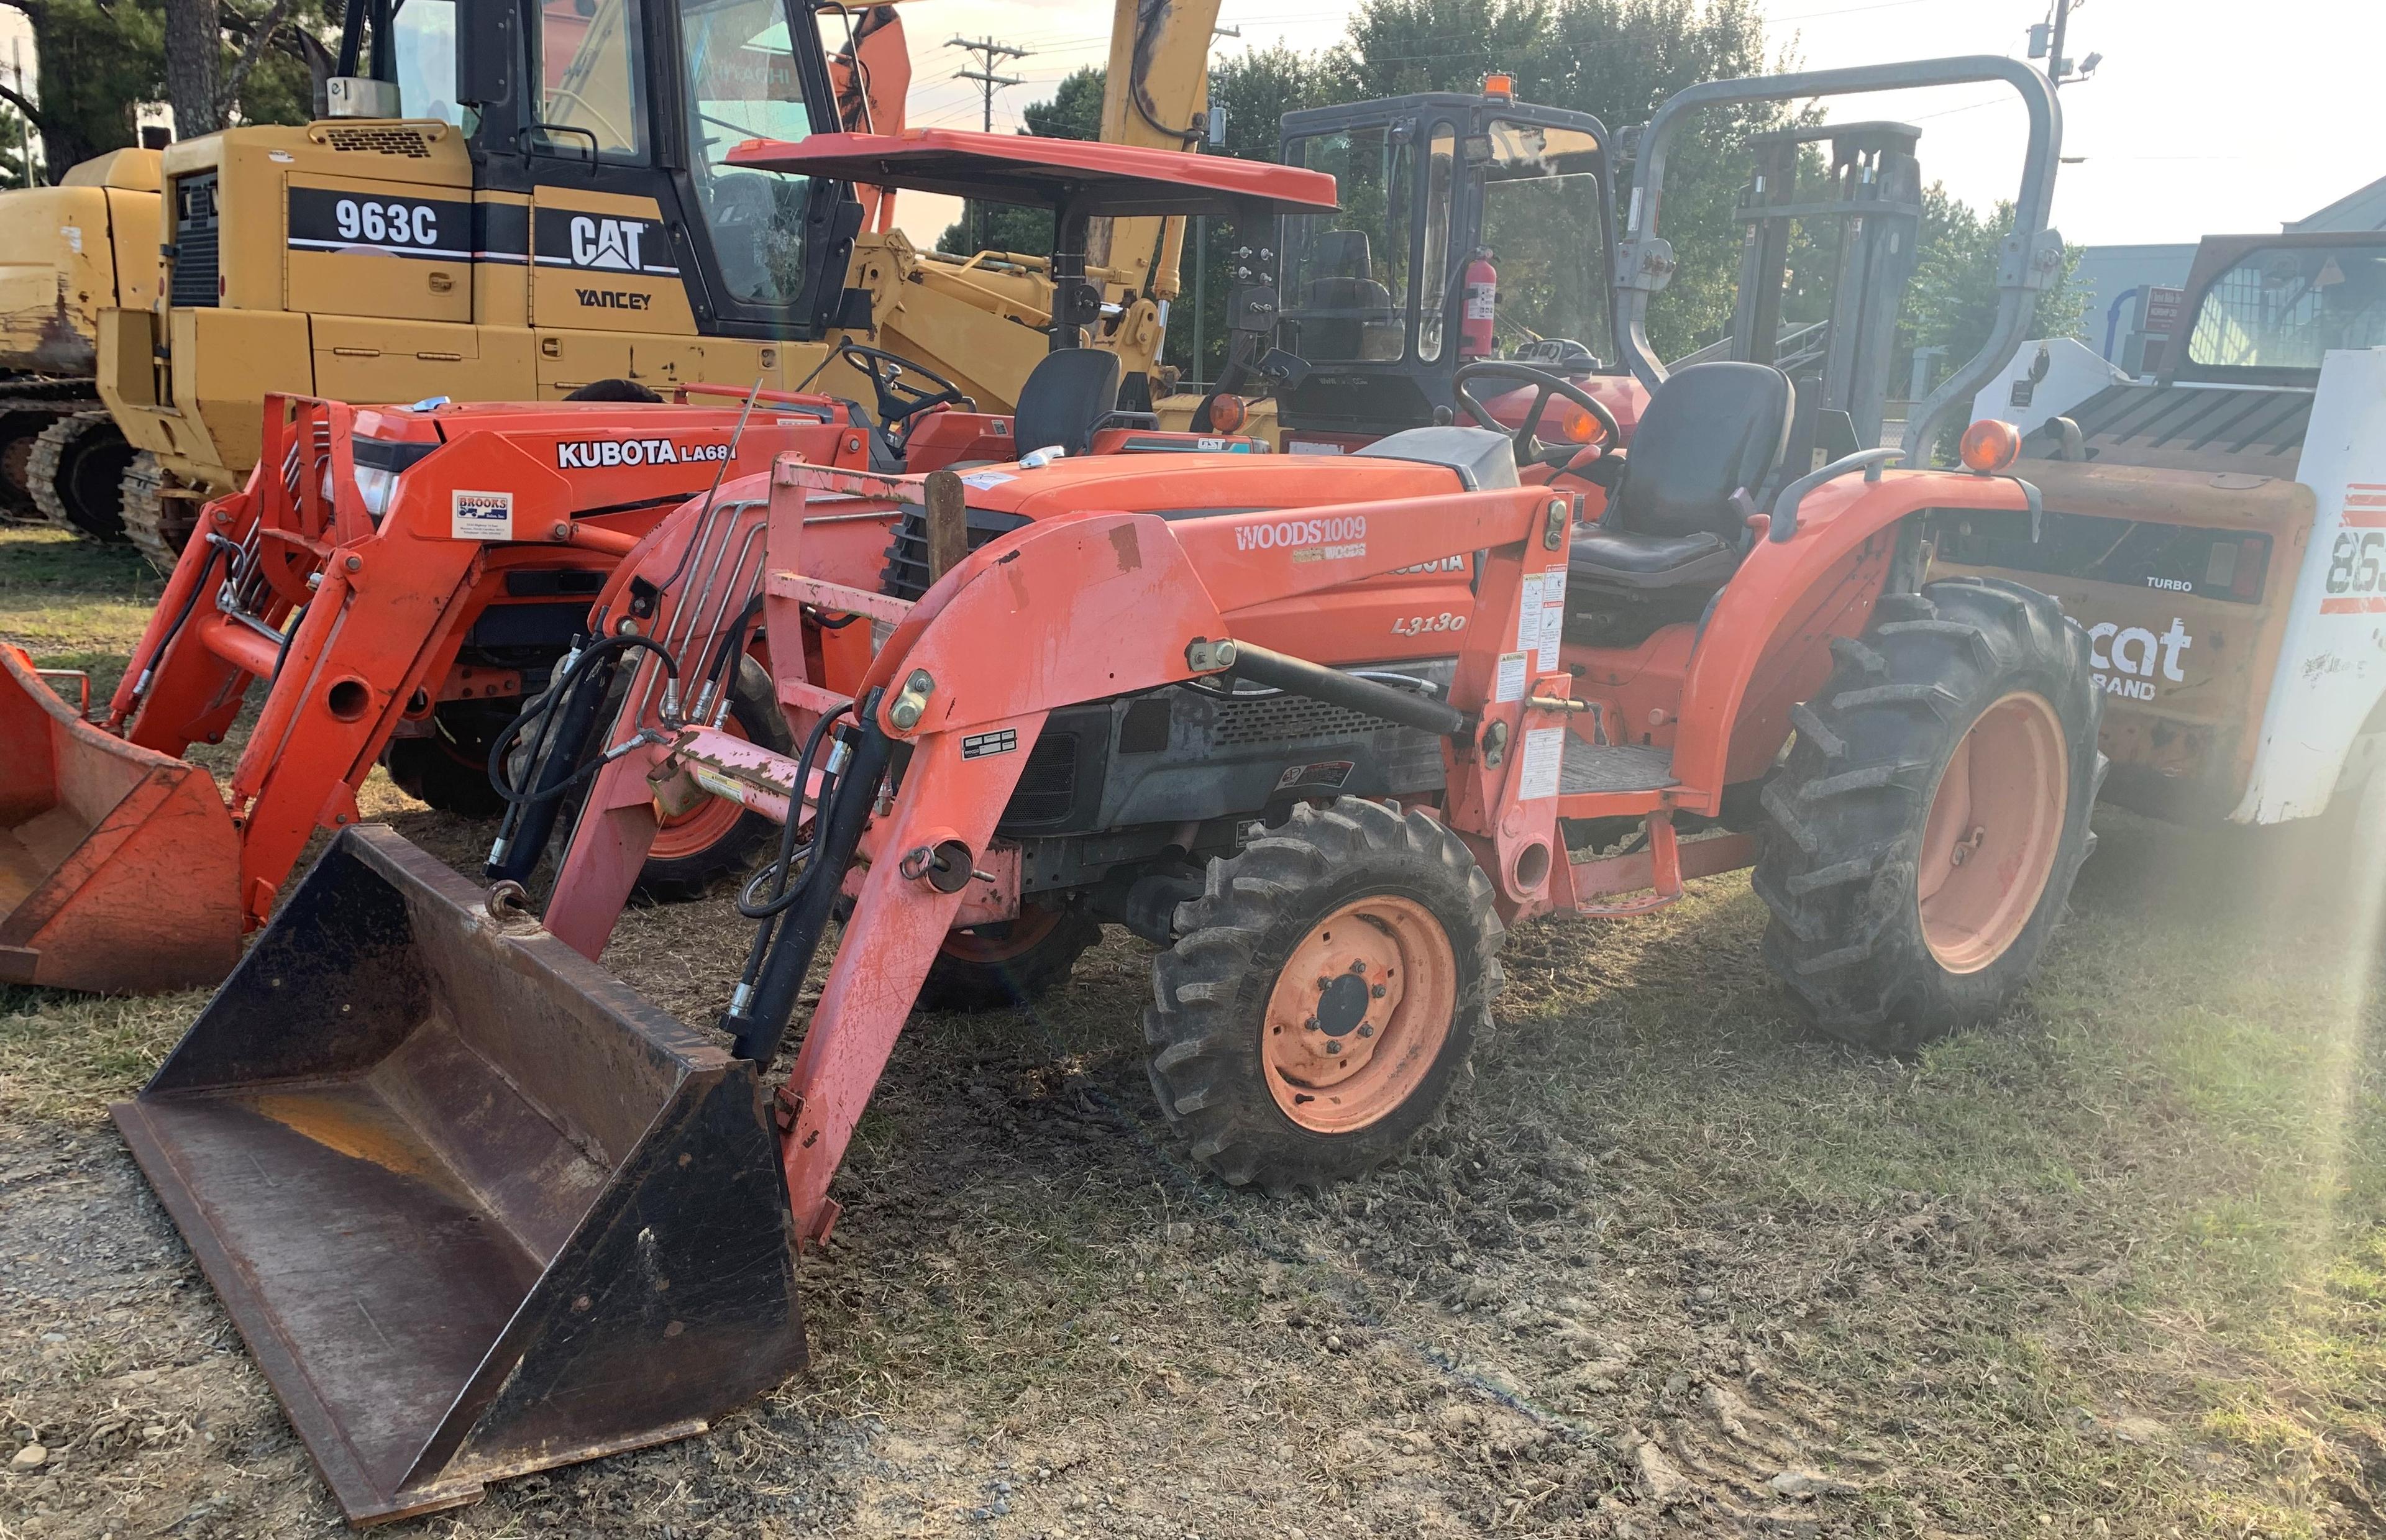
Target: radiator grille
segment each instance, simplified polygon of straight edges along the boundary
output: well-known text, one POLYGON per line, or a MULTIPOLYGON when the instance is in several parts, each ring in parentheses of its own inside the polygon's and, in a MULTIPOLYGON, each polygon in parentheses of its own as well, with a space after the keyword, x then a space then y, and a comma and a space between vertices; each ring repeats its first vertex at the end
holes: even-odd
POLYGON ((177 307, 211 307, 219 305, 219 241, 218 173, 212 170, 182 177, 174 181, 175 252, 169 299, 177 307))

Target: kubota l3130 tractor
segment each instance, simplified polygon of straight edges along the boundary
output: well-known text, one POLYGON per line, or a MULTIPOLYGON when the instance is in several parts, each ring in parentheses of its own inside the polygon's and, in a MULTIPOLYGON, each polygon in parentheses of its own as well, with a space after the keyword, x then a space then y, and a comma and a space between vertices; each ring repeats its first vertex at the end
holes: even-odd
MULTIPOLYGON (((692 1432, 803 1361, 792 1251, 836 1223, 831 1181, 896 1039, 953 937, 1059 913, 1117 918, 1162 942, 1145 1023, 1154 1090, 1197 1157, 1228 1180, 1284 1187, 1344 1178, 1392 1155, 1440 1104, 1489 1017, 1504 930, 1551 911, 1628 916, 1678 898, 1687 879, 1751 863, 1776 911, 1766 958, 1825 1026, 1893 1046, 1997 1014, 2027 978, 2090 846, 2087 814, 2102 772, 2086 637, 2042 595, 2013 583, 1919 583, 1919 545, 1948 518, 2028 520, 2030 489, 1995 473, 2010 437, 1978 433, 1968 471, 1888 471, 1877 451, 1800 476, 1755 506, 1788 427, 1787 382, 1761 365, 1684 369, 1652 394, 1628 454, 1521 474, 1513 435, 1455 425, 1401 432, 1316 471, 1172 439, 1098 465, 1068 456, 898 477, 793 461, 680 510, 627 558, 590 613, 590 643, 538 705, 539 720, 569 714, 609 668, 625 680, 542 922, 504 883, 483 893, 383 830, 338 839, 118 1124, 224 1299, 346 1512, 361 1522, 465 1502, 497 1477, 692 1432), (739 898, 757 931, 715 1031, 671 1020, 595 964, 659 827, 677 808, 719 800, 780 824, 778 851, 739 898), (783 753, 718 731, 706 712, 757 624, 800 747, 783 753), (1453 599, 1430 671, 1385 599, 1419 580, 1453 599), (886 551, 899 521, 916 532, 925 587, 890 594, 886 551), (1373 637, 1313 623, 1324 610, 1382 622, 1373 637), (969 549, 973 525, 1048 504, 969 549), (816 1004, 800 991, 842 916, 816 1004)), ((1316 173, 1082 144, 1055 180, 1001 137, 922 133, 741 150, 808 174, 1044 179, 1066 237, 1090 212, 1320 202, 1316 173)), ((534 797, 592 760, 559 731, 513 790, 534 797)), ((446 492, 426 460, 412 496, 446 492)))

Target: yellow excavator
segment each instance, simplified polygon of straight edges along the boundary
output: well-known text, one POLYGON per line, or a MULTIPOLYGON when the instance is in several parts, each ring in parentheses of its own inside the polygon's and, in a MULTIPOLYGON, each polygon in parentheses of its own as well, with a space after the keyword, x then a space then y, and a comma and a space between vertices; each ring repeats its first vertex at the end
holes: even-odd
POLYGON ((120 539, 119 483, 135 455, 103 407, 94 375, 99 311, 113 307, 146 307, 156 300, 161 157, 157 148, 122 148, 72 167, 60 185, 0 192, 0 514, 46 519, 78 533, 103 540, 120 539))
MULTIPOLYGON (((114 429, 84 435, 121 443, 121 534, 170 567, 206 500, 236 488, 255 460, 268 392, 361 402, 557 398, 615 380, 662 389, 688 382, 762 382, 900 402, 941 388, 1006 412, 1053 338, 1047 258, 922 252, 893 225, 893 194, 731 165, 730 151, 748 139, 898 129, 910 70, 895 7, 787 0, 348 0, 326 119, 302 126, 240 127, 169 146, 157 171, 163 263, 152 292, 123 282, 96 316, 95 379, 114 429)), ((1103 130, 1115 142, 1178 148, 1198 139, 1216 0, 1118 0, 1103 130)), ((1124 219, 1090 234, 1083 332, 1123 357, 1124 405, 1139 405, 1175 289, 1182 221, 1124 219)), ((108 519, 93 514, 85 532, 107 537, 108 519)))

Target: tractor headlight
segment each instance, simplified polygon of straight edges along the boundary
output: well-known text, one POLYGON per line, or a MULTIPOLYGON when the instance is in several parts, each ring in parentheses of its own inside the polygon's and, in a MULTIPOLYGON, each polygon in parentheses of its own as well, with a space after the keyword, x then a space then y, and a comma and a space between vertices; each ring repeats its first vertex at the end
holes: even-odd
POLYGON ((373 439, 358 435, 352 442, 356 485, 361 503, 370 518, 378 523, 394 502, 399 480, 407 470, 438 447, 436 441, 373 439))

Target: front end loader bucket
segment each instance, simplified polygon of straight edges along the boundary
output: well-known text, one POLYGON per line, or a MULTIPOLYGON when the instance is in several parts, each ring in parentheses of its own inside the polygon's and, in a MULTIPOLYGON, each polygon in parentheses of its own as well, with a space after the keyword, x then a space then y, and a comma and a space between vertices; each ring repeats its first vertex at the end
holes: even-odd
POLYGON ((240 855, 236 832, 217 786, 206 769, 125 742, 88 723, 48 688, 21 652, 0 646, 0 981, 95 992, 144 992, 215 983, 239 957, 243 926, 238 899, 240 855))
POLYGON ((688 1435, 798 1370, 805 1360, 784 1174, 755 1067, 659 1010, 531 922, 493 919, 471 884, 385 828, 347 830, 326 852, 140 1096, 112 1109, 120 1131, 221 1298, 351 1522, 368 1524, 473 1501, 491 1480, 688 1435))

